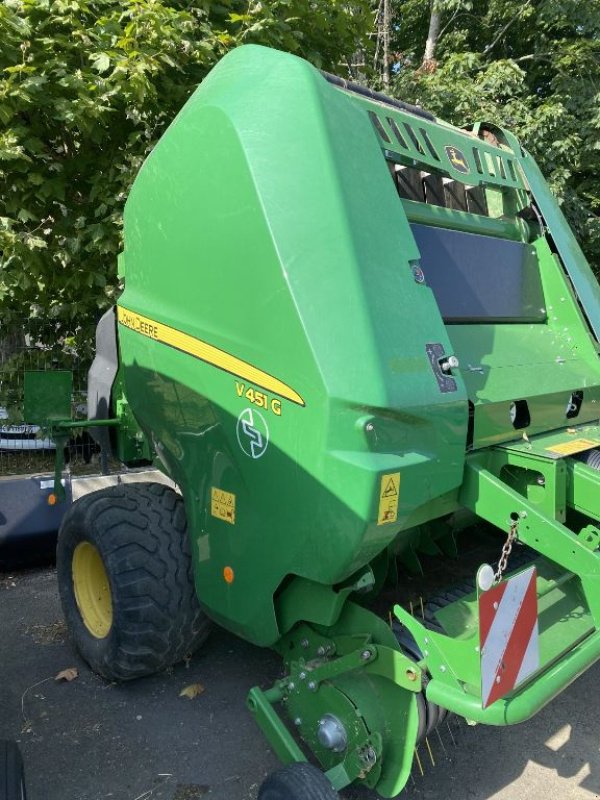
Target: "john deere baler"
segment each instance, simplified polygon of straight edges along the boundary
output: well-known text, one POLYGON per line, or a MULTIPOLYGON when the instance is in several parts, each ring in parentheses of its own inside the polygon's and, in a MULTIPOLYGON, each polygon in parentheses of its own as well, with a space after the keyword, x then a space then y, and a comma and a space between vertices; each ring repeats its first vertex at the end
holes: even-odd
POLYGON ((114 429, 111 444, 128 461, 144 448, 178 487, 184 500, 162 487, 106 489, 76 504, 63 526, 58 556, 64 606, 78 645, 93 666, 108 677, 130 678, 173 662, 203 639, 206 616, 251 642, 278 650, 285 675, 269 690, 252 689, 247 704, 287 768, 268 779, 260 793, 265 799, 327 798, 357 780, 385 797, 397 796, 409 777, 415 748, 450 711, 482 724, 507 725, 529 718, 600 657, 600 405, 600 288, 533 159, 512 135, 489 123, 458 130, 424 111, 335 78, 290 55, 248 45, 228 54, 187 102, 141 169, 127 202, 120 274, 125 287, 115 313, 103 318, 90 385, 90 417, 114 429), (429 566, 438 562, 446 585, 429 590, 429 566), (420 576, 417 596, 406 595, 405 571, 420 576), (184 585, 191 556, 197 601, 184 585), (483 541, 490 556, 467 563, 483 541), (326 777, 304 762, 315 757, 326 777))

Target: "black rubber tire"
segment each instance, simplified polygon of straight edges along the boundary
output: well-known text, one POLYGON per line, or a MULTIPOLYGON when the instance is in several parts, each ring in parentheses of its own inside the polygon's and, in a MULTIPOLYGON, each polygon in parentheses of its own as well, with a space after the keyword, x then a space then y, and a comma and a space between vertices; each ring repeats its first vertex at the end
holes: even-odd
POLYGON ((113 486, 84 496, 69 509, 60 528, 57 545, 57 567, 60 597, 66 621, 76 648, 94 671, 110 681, 124 681, 151 674, 173 665, 198 648, 208 636, 210 622, 200 608, 195 592, 189 539, 182 497, 169 487, 158 483, 135 483, 113 486), (74 591, 72 565, 74 549, 82 541, 90 542, 100 554, 108 577, 112 602, 112 624, 106 636, 98 638, 89 631, 82 618, 74 591))
POLYGON ((26 800, 25 781, 23 762, 20 751, 17 744, 12 741, 0 740, 0 800, 26 800))
POLYGON ((295 763, 278 770, 267 777, 259 789, 258 800, 339 800, 339 794, 335 791, 322 771, 310 764, 306 763, 295 763))

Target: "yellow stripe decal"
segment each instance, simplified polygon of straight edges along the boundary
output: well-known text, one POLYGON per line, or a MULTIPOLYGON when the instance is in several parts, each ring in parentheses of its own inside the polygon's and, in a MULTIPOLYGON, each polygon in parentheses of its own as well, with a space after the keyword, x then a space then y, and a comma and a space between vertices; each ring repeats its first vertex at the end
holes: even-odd
POLYGON ((174 348, 249 382, 301 406, 306 406, 303 398, 288 385, 256 367, 208 343, 161 323, 118 306, 118 320, 121 325, 145 336, 174 348))

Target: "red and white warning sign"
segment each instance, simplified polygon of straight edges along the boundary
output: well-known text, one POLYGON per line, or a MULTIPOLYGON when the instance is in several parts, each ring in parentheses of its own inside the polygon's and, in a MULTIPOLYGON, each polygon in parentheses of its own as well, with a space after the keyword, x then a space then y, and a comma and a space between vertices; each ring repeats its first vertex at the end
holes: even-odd
POLYGON ((482 704, 484 708, 508 694, 539 668, 538 624, 536 583, 537 573, 535 567, 531 568, 479 594, 479 635, 480 639, 482 704))

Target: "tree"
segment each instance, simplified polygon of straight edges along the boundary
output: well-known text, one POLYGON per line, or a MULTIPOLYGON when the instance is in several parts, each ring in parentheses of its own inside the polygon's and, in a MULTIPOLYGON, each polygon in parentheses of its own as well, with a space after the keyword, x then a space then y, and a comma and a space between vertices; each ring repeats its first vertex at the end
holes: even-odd
POLYGON ((596 271, 600 273, 600 92, 596 78, 600 61, 600 0, 466 0, 432 0, 431 5, 420 0, 396 0, 392 48, 395 53, 393 94, 408 101, 420 104, 456 125, 482 118, 506 126, 517 134, 539 163, 596 271))
POLYGON ((115 260, 121 245, 121 213, 132 179, 168 123, 216 61, 239 43, 256 42, 294 52, 331 71, 347 75, 354 53, 365 66, 381 58, 389 68, 373 70, 373 85, 389 73, 391 94, 421 104, 455 124, 486 118, 512 128, 538 159, 594 266, 600 271, 600 95, 595 85, 600 53, 600 0, 376 0, 275 0, 261 3, 248 0, 6 0, 0 6, 0 308, 4 325, 33 315, 47 326, 46 339, 90 344, 95 320, 116 295, 115 260), (377 20, 382 40, 377 48, 377 20))
POLYGON ((185 2, 181 0, 5 0, 0 6, 0 221, 0 307, 4 326, 32 316, 47 322, 46 340, 90 346, 94 324, 102 310, 114 301, 116 292, 116 259, 120 246, 122 208, 134 176, 164 129, 207 72, 230 49, 244 42, 262 43, 299 54, 320 66, 340 72, 339 61, 354 52, 371 22, 368 0, 358 0, 351 5, 340 1, 277 0, 269 3, 235 0, 185 2))

